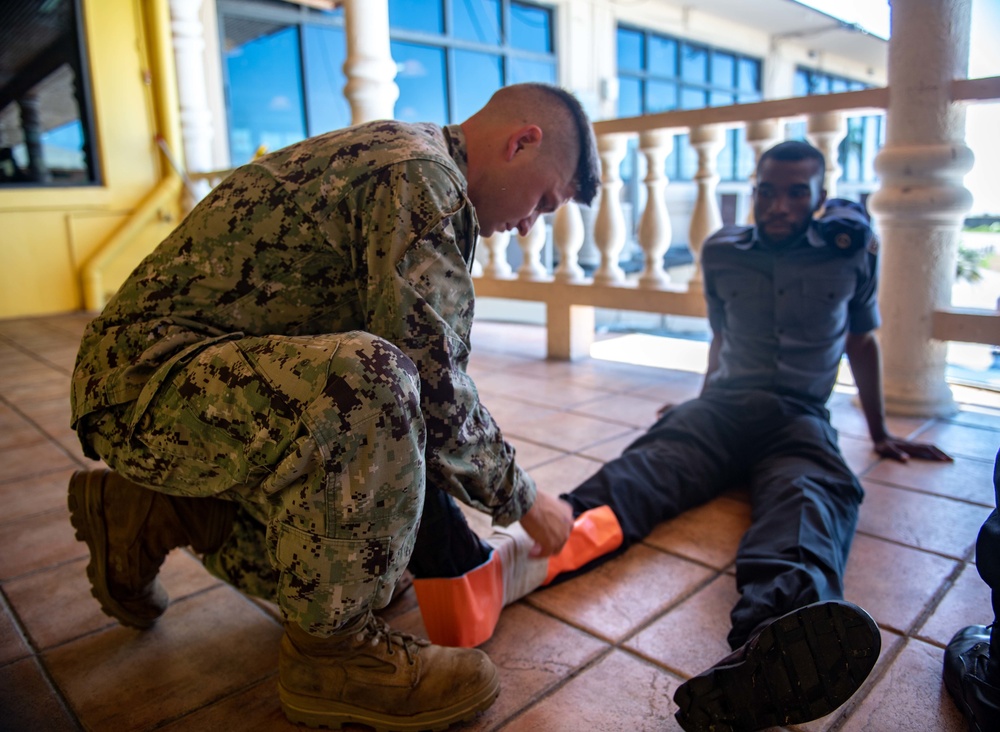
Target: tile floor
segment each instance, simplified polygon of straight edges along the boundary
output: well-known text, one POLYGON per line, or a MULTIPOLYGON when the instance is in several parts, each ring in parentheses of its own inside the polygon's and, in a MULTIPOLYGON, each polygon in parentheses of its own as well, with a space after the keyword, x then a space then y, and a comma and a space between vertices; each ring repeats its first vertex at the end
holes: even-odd
MULTIPOLYGON (((84 544, 75 541, 65 505, 65 485, 73 470, 88 466, 69 427, 68 382, 78 339, 87 317, 76 315, 0 321, 0 726, 3 730, 294 730, 283 718, 276 697, 276 657, 281 628, 272 611, 211 578, 187 551, 172 552, 162 575, 173 601, 155 629, 141 633, 120 627, 103 615, 89 594, 84 544)), ((501 669, 503 690, 495 705, 463 730, 677 730, 671 696, 679 683, 725 654, 729 608, 736 598, 731 566, 740 535, 748 523, 747 504, 737 492, 661 526, 646 542, 587 576, 540 592, 505 610, 494 638, 484 646, 501 669)), ((960 732, 964 724, 940 683, 942 647, 960 625, 991 622, 989 594, 971 562, 977 530, 993 504, 992 465, 1000 440, 1000 402, 996 394, 956 388, 962 411, 948 420, 893 419, 893 431, 935 441, 956 456, 951 466, 881 462, 870 450, 860 414, 847 391, 837 392, 830 403, 845 455, 868 489, 847 574, 847 598, 869 609, 883 630, 883 656, 865 688, 842 709, 804 729, 881 732, 960 732)), ((587 476, 649 423, 657 406, 696 394, 700 375, 591 360, 571 364, 545 361, 542 330, 481 322, 475 329, 472 369, 483 397, 543 490, 557 493, 587 476)), ((423 632, 411 589, 394 606, 393 625, 423 632)))

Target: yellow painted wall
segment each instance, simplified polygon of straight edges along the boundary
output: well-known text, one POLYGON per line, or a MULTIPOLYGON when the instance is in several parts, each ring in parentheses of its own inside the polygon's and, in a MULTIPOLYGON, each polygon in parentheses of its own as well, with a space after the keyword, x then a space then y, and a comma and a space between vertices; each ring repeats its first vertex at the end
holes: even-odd
MULTIPOLYGON (((157 120, 153 86, 145 82, 151 63, 150 18, 143 15, 155 4, 146 0, 85 0, 82 4, 89 67, 101 185, 79 187, 0 189, 0 318, 69 311, 84 307, 81 279, 83 267, 159 183, 164 175, 161 155, 155 143, 157 120)), ((104 291, 113 291, 134 267, 176 224, 179 214, 179 201, 172 203, 109 263, 103 282, 104 291)))

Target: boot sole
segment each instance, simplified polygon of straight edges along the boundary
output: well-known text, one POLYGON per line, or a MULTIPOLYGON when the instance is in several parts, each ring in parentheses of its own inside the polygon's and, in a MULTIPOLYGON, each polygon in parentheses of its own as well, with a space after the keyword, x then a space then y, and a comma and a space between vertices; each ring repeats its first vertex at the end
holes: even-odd
POLYGON ((419 732, 425 730, 440 732, 455 723, 471 721, 480 712, 490 707, 498 696, 500 688, 498 674, 494 668, 492 679, 478 694, 459 703, 446 708, 411 716, 400 716, 380 713, 351 705, 298 694, 286 690, 279 681, 278 687, 281 704, 286 717, 292 722, 314 728, 340 729, 344 724, 364 724, 379 732, 419 732))
POLYGON ((142 630, 152 627, 156 620, 134 615, 112 597, 107 584, 107 559, 108 555, 106 527, 102 512, 103 487, 108 471, 76 471, 70 479, 68 491, 68 505, 71 523, 76 531, 75 538, 87 544, 91 557, 86 569, 91 586, 91 594, 98 601, 103 612, 126 627, 142 630))
POLYGON ((877 625, 865 611, 850 603, 837 601, 812 604, 781 617, 762 631, 741 661, 711 669, 685 682, 673 696, 680 709, 674 716, 686 732, 750 732, 777 726, 803 723, 825 716, 842 705, 862 686, 878 659, 881 641, 877 625))

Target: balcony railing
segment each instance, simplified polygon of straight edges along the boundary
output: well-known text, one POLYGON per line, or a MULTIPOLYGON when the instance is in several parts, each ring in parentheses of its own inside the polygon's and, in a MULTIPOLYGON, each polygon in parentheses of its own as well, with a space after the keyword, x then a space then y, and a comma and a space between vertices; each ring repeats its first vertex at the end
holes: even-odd
MULTIPOLYGON (((828 159, 825 187, 832 198, 841 172, 837 162, 837 148, 847 132, 846 117, 884 113, 890 92, 887 87, 695 110, 675 111, 594 123, 602 166, 602 184, 593 227, 593 241, 600 255, 599 265, 589 277, 577 263, 584 236, 583 218, 576 204, 566 204, 553 216, 552 240, 559 264, 553 271, 543 266, 541 256, 548 235, 542 218, 525 237, 501 233, 482 240, 486 261, 475 273, 476 297, 496 297, 545 303, 549 358, 568 359, 588 354, 594 335, 595 307, 688 316, 706 315, 698 260, 702 243, 722 222, 716 189, 719 179, 715 162, 729 129, 742 127, 756 160, 765 149, 780 141, 784 123, 805 120, 808 138, 828 159), (664 172, 664 161, 672 147, 674 135, 686 133, 697 154, 696 197, 688 231, 689 246, 695 261, 692 279, 683 286, 670 281, 662 262, 672 240, 672 226, 663 195, 669 183, 664 172), (627 277, 619 263, 627 232, 620 192, 623 182, 619 172, 630 139, 637 140, 639 154, 645 159, 645 204, 639 216, 637 242, 644 256, 641 272, 627 277), (521 265, 515 273, 508 264, 507 251, 512 237, 521 251, 521 265)), ((1000 316, 993 312, 946 309, 934 312, 933 336, 939 340, 985 343, 1000 343, 1000 316)), ((952 98, 955 102, 1000 101, 1000 77, 953 81, 952 98)))

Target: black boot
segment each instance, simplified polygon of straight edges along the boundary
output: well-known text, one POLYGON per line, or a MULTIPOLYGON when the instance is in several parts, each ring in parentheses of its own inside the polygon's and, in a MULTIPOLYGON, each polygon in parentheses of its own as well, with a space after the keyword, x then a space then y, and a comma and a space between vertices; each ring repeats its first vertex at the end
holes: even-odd
POLYGON ((881 643, 877 625, 865 611, 853 604, 841 601, 827 601, 806 606, 778 618, 757 631, 746 644, 703 673, 690 679, 678 688, 673 698, 679 707, 676 717, 682 728, 690 732, 748 732, 783 725, 804 723, 829 714, 845 702, 860 688, 878 659, 881 643))
POLYGON ((959 708, 968 720, 970 732, 987 732, 1000 729, 1000 664, 995 659, 991 664, 990 653, 990 627, 975 625, 967 627, 955 634, 945 650, 943 675, 946 687, 959 708))

